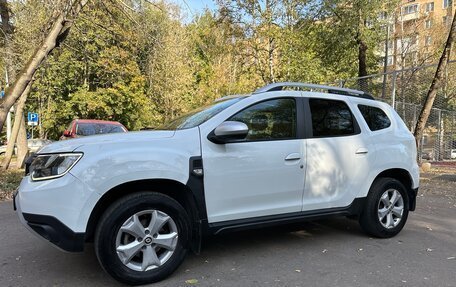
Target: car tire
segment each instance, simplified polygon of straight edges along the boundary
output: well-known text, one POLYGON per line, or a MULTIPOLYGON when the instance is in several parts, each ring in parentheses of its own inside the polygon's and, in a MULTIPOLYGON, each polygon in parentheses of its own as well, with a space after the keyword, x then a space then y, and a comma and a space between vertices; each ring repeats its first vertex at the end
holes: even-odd
POLYGON ((370 189, 366 200, 365 205, 359 218, 359 222, 363 230, 369 235, 380 238, 389 238, 398 234, 402 229, 407 221, 409 209, 409 201, 407 192, 403 184, 397 180, 392 178, 380 178, 375 180, 370 189))
POLYGON ((132 285, 139 285, 156 282, 165 278, 175 271, 185 258, 190 240, 190 223, 188 215, 184 208, 174 199, 161 193, 151 192, 139 192, 124 197, 116 201, 105 211, 98 224, 96 231, 94 244, 96 255, 103 269, 113 277, 121 282, 132 285))

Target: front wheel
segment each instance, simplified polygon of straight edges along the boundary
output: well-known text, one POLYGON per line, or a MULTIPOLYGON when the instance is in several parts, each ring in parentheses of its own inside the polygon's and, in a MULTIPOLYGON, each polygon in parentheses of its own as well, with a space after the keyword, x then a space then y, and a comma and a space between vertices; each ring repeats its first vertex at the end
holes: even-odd
POLYGON ((99 222, 95 236, 95 249, 98 259, 104 270, 119 281, 133 285, 145 284, 160 281, 172 273, 181 263, 186 255, 189 238, 189 222, 187 213, 177 201, 163 194, 152 192, 141 192, 124 197, 120 199, 107 209, 99 222))
POLYGON ((391 178, 380 178, 375 180, 371 187, 363 210, 359 218, 359 222, 363 230, 370 235, 377 237, 384 238, 393 237, 401 231, 407 221, 409 209, 409 204, 408 195, 406 190, 402 183, 395 179, 391 178))

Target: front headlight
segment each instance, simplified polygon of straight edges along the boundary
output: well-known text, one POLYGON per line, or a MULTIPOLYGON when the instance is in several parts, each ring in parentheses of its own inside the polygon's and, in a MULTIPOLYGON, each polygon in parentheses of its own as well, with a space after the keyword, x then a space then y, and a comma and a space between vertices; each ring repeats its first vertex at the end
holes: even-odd
POLYGON ((33 161, 30 166, 30 173, 31 177, 34 181, 51 179, 60 177, 66 174, 79 160, 83 154, 81 153, 64 153, 60 154, 49 154, 37 155, 33 161))

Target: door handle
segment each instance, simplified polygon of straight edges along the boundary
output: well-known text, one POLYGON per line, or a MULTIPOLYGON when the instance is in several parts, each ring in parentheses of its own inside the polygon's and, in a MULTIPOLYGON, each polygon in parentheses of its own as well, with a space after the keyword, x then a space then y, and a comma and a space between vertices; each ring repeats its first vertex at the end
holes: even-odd
POLYGON ((301 158, 301 154, 299 153, 292 153, 288 155, 287 155, 285 159, 285 161, 289 161, 298 160, 301 158))
POLYGON ((356 152, 355 154, 366 154, 368 153, 368 149, 366 148, 359 148, 356 152))

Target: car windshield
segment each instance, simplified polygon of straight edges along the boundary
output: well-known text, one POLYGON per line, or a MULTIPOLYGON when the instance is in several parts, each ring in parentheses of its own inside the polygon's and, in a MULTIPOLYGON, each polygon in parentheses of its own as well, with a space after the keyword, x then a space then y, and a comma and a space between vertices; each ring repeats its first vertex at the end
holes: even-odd
POLYGON ((192 128, 198 126, 230 106, 234 104, 239 101, 246 97, 237 97, 234 98, 218 102, 205 106, 201 107, 181 116, 169 121, 156 129, 163 130, 176 130, 192 128))
POLYGON ((83 136, 87 136, 99 134, 115 133, 119 133, 126 132, 124 128, 122 126, 118 125, 111 124, 95 123, 78 123, 77 130, 77 135, 83 136))

